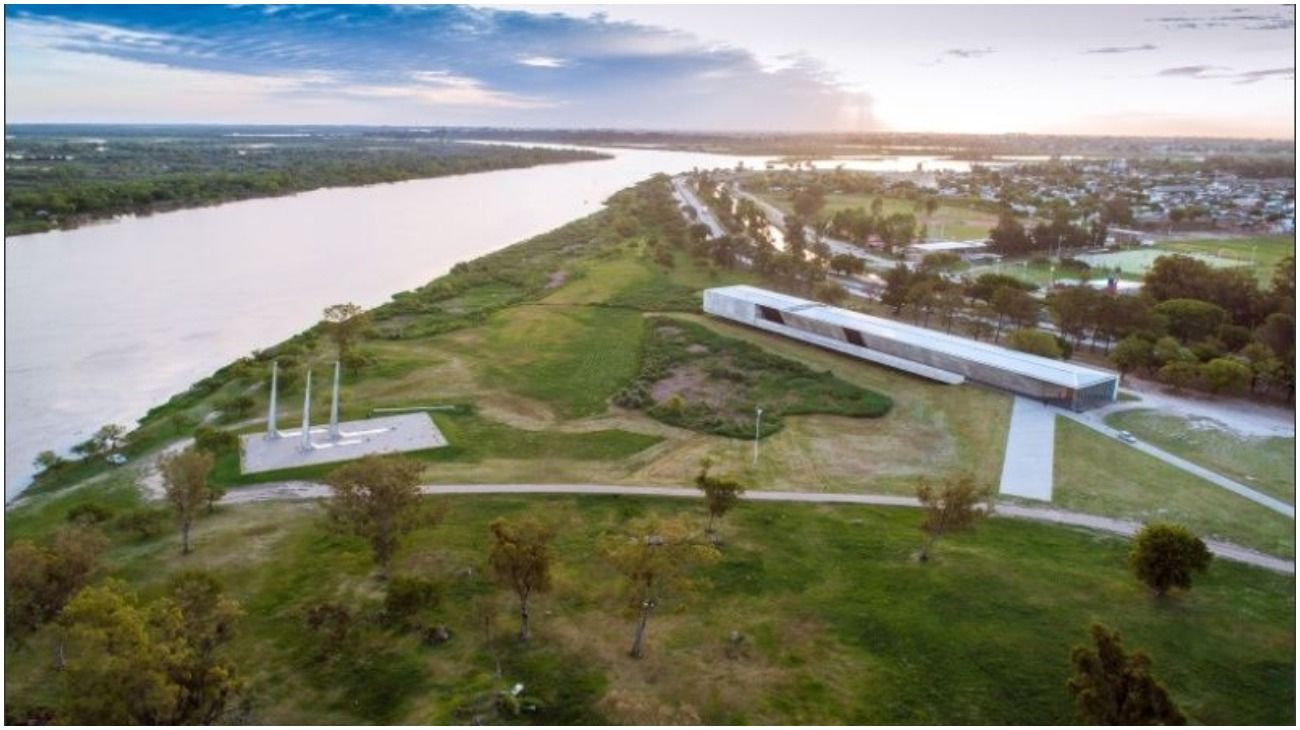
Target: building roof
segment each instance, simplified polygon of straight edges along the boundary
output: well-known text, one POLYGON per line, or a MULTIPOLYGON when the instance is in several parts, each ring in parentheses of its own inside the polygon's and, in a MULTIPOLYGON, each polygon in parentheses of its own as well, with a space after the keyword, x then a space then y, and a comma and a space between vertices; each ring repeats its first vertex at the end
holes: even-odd
POLYGON ((981 249, 987 247, 987 243, 979 240, 971 240, 969 241, 940 241, 924 243, 918 243, 907 246, 907 249, 923 253, 929 253, 977 249, 981 249))
POLYGON ((1117 379, 1113 373, 1017 351, 991 344, 839 308, 747 285, 713 288, 713 292, 817 320, 832 325, 857 330, 869 335, 935 351, 966 360, 980 363, 1056 385, 1076 390, 1117 379))

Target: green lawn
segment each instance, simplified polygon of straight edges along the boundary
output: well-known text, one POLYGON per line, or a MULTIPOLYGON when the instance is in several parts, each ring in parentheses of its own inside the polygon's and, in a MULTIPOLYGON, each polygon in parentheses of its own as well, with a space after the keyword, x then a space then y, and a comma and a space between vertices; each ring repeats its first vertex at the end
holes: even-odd
POLYGON ((1271 283, 1276 265, 1285 257, 1295 253, 1295 237, 1288 235, 1277 235, 1223 239, 1163 242, 1158 245, 1160 249, 1176 253, 1199 254, 1234 260, 1242 266, 1252 267, 1257 279, 1266 285, 1271 283))
POLYGON ((1128 430, 1139 438, 1165 450, 1293 504, 1295 500, 1296 468, 1296 439, 1279 437, 1240 437, 1211 425, 1198 425, 1193 421, 1175 416, 1162 415, 1152 410, 1138 409, 1110 414, 1105 421, 1114 428, 1128 430))
MULTIPOLYGON (((519 681, 543 708, 528 720, 545 723, 1058 724, 1076 720, 1065 686, 1070 648, 1086 640, 1088 624, 1097 620, 1122 631, 1128 648, 1149 653, 1156 673, 1194 723, 1284 724, 1294 722, 1294 579, 1218 560, 1189 593, 1158 602, 1127 573, 1123 540, 1001 518, 940 543, 936 561, 922 566, 910 558, 919 541, 916 510, 745 503, 723 522, 723 561, 695 576, 703 580, 694 595, 664 604, 649 625, 647 658, 638 662, 626 657, 633 622, 623 613, 619 578, 592 554, 599 536, 647 513, 688 511, 703 525, 700 503, 644 497, 448 498, 449 511, 441 526, 412 535, 398 555, 394 572, 437 580, 442 597, 426 620, 450 627, 453 639, 440 647, 423 646, 416 635, 376 625, 382 586, 374 580, 365 543, 331 534, 317 505, 267 504, 225 508, 198 523, 195 554, 182 560, 175 536, 115 543, 106 555, 109 573, 149 596, 178 569, 203 568, 218 574, 247 611, 229 650, 248 681, 251 720, 262 723, 464 723, 456 708, 519 681), (559 528, 553 590, 533 601, 535 641, 525 650, 509 637, 516 621, 508 596, 484 580, 487 525, 495 516, 535 514, 559 528), (321 600, 343 605, 359 618, 349 639, 332 642, 306 628, 303 612, 321 600), (484 642, 480 620, 485 597, 498 608, 491 645, 484 642), (501 660, 503 675, 497 679, 493 654, 501 660)), ((57 676, 50 670, 53 630, 5 651, 5 694, 19 705, 57 705, 57 676)))
MULTIPOLYGON (((905 213, 916 215, 918 225, 928 223, 930 239, 939 240, 965 240, 986 238, 997 223, 996 214, 960 205, 944 203, 928 218, 914 207, 914 201, 899 198, 883 197, 882 202, 882 215, 905 213)), ((840 209, 860 207, 870 212, 872 203, 878 196, 867 194, 828 194, 825 199, 825 206, 820 216, 827 217, 840 209)), ((770 195, 765 198, 787 214, 793 212, 792 200, 786 195, 770 195)))
POLYGON ((1072 421, 1057 418, 1053 504, 1081 512, 1140 520, 1164 520, 1182 523, 1202 536, 1218 538, 1276 555, 1291 557, 1295 554, 1295 521, 1187 473, 1072 421))

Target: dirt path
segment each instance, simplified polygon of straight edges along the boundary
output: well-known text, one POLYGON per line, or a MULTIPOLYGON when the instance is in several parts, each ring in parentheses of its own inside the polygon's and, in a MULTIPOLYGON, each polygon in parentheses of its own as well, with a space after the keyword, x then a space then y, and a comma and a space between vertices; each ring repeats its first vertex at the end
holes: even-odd
POLYGON ((1140 409, 1150 409, 1162 414, 1209 422, 1240 437, 1281 437, 1294 438, 1296 434, 1295 424, 1296 414, 1294 410, 1251 401, 1192 394, 1176 395, 1165 391, 1162 385, 1129 377, 1124 388, 1140 395, 1141 401, 1120 401, 1091 412, 1100 418, 1115 412, 1140 409))
MULTIPOLYGON (((688 488, 576 484, 518 484, 484 485, 427 485, 421 488, 424 493, 435 495, 514 494, 583 494, 641 496, 697 499, 702 496, 698 490, 688 488)), ((1097 516, 1056 509, 1006 504, 998 504, 995 517, 1027 520, 1088 529, 1126 537, 1134 535, 1143 525, 1138 522, 1097 516)), ((901 507, 920 507, 916 498, 902 496, 780 491, 749 491, 744 498, 751 501, 823 504, 844 504, 901 507)), ((318 483, 295 481, 240 488, 228 492, 223 503, 251 503, 269 501, 319 499, 329 496, 329 487, 318 483)), ((1210 550, 1221 558, 1291 575, 1295 574, 1295 562, 1219 541, 1205 541, 1210 550)))

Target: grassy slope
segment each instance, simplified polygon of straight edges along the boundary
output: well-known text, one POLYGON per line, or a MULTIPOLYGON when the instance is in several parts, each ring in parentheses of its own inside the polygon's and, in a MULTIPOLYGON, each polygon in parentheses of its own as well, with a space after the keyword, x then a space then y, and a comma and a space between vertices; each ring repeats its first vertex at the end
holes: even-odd
POLYGON ((1216 428, 1196 428, 1187 419, 1159 414, 1151 410, 1138 409, 1111 414, 1105 421, 1114 428, 1129 430, 1138 437, 1165 450, 1293 504, 1295 500, 1296 468, 1296 439, 1279 437, 1240 437, 1216 428))
MULTIPOLYGON (((366 635, 364 655, 352 657, 305 630, 301 612, 314 601, 333 600, 362 611, 380 599, 364 543, 329 535, 314 504, 229 506, 197 526, 197 553, 182 561, 175 536, 116 544, 107 556, 112 571, 149 595, 175 570, 200 566, 218 573, 249 611, 233 647, 253 689, 255 719, 273 724, 372 721, 432 723, 457 721, 451 708, 480 691, 524 681, 530 694, 557 699, 542 720, 553 722, 710 723, 1068 723, 1074 719, 1065 686, 1070 646, 1085 640, 1087 624, 1097 620, 1122 630, 1129 646, 1147 651, 1173 695, 1196 722, 1290 724, 1294 697, 1294 580, 1219 561, 1190 593, 1160 604, 1126 574, 1123 542, 1074 531, 999 519, 941 544, 935 564, 920 566, 908 557, 917 546, 916 511, 747 504, 724 522, 724 560, 703 573, 708 585, 693 597, 666 605, 650 624, 648 659, 638 663, 625 657, 633 625, 622 613, 618 578, 592 554, 597 536, 649 511, 690 511, 703 521, 698 503, 620 498, 454 498, 443 525, 411 537, 397 560, 397 572, 435 577, 445 597, 430 619, 450 627, 455 638, 442 648, 422 648, 413 636, 382 630, 366 635), (561 527, 554 590, 535 601, 535 648, 519 653, 508 638, 514 619, 508 599, 481 580, 488 524, 496 515, 534 513, 561 527), (479 631, 475 597, 488 594, 498 598, 497 649, 506 673, 497 681, 479 631), (745 636, 738 657, 726 655, 731 631, 745 636)), ((47 668, 52 636, 46 632, 22 649, 6 651, 6 696, 51 703, 56 685, 47 668)))
POLYGON ((1203 536, 1220 538, 1278 555, 1294 556, 1295 552, 1295 524, 1293 520, 1186 473, 1072 421, 1057 418, 1054 504, 1070 509, 1096 514, 1144 520, 1165 520, 1181 522, 1203 536))

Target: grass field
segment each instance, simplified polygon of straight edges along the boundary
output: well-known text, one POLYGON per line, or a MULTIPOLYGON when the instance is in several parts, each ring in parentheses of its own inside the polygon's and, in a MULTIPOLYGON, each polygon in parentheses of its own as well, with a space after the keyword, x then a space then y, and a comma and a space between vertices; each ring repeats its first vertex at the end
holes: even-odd
MULTIPOLYGON (((381 594, 364 542, 329 533, 319 507, 309 504, 265 504, 223 508, 197 525, 195 554, 182 560, 173 534, 145 541, 116 541, 105 557, 110 573, 150 596, 177 570, 200 567, 217 574, 247 610, 229 649, 248 681, 251 718, 260 723, 467 723, 456 709, 518 681, 543 707, 524 721, 551 723, 1034 723, 1071 723, 1076 719, 1065 687, 1070 647, 1084 641, 1091 621, 1121 629, 1128 648, 1143 650, 1192 722, 1290 725, 1294 703, 1294 579, 1218 560, 1189 593, 1158 602, 1127 573, 1124 541, 1030 523, 993 519, 972 535, 946 539, 929 566, 911 560, 919 539, 916 510, 745 504, 723 522, 723 560, 696 575, 704 581, 696 593, 665 604, 650 622, 646 660, 627 659, 633 623, 623 612, 619 578, 592 553, 598 537, 648 513, 688 512, 703 523, 700 503, 654 499, 465 497, 445 500, 450 510, 441 526, 412 535, 398 555, 394 573, 437 580, 442 598, 425 619, 449 627, 452 641, 428 648, 411 633, 374 625, 381 594), (515 645, 512 602, 483 578, 488 524, 497 515, 534 514, 559 528, 554 589, 534 599, 534 642, 527 650, 515 645), (329 641, 305 627, 304 611, 322 600, 345 606, 359 621, 345 642, 329 641), (484 599, 499 607, 490 643, 485 642, 479 621, 484 599), (504 671, 496 678, 493 654, 504 671)), ((53 632, 46 629, 24 645, 6 650, 6 696, 21 704, 57 704, 57 678, 50 668, 53 632)))
POLYGON ((1290 503, 1295 504, 1296 466, 1296 439, 1279 437, 1245 437, 1220 429, 1211 424, 1200 424, 1188 419, 1160 414, 1151 410, 1137 409, 1110 414, 1105 421, 1114 428, 1128 430, 1141 439, 1172 453, 1290 503))
POLYGON ((1288 235, 1164 242, 1157 245, 1159 249, 1176 253, 1197 254, 1232 260, 1239 266, 1251 266, 1259 282, 1267 285, 1271 283, 1276 265, 1284 258, 1295 253, 1295 237, 1288 235))
POLYGON ((1273 554, 1290 557, 1295 555, 1295 521, 1164 463, 1072 421, 1057 418, 1053 504, 1064 508, 1095 514, 1142 520, 1164 520, 1182 523, 1203 537, 1222 539, 1273 554))
MULTIPOLYGON (((937 240, 958 240, 985 239, 997 223, 997 215, 961 205, 943 204, 929 217, 915 209, 913 201, 904 199, 884 197, 882 201, 882 214, 908 213, 916 216, 919 225, 928 222, 929 238, 937 240)), ((860 207, 869 211, 876 196, 863 194, 829 194, 821 216, 826 217, 840 209, 860 207)), ((792 202, 787 196, 773 196, 766 198, 787 214, 793 211, 792 202)))

